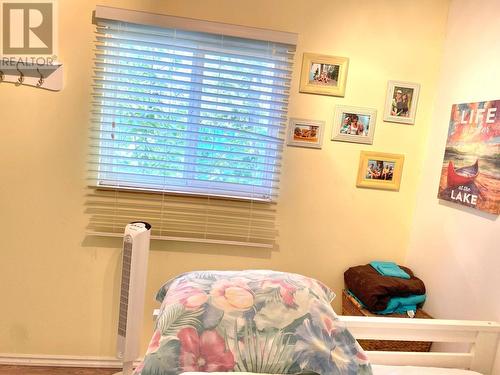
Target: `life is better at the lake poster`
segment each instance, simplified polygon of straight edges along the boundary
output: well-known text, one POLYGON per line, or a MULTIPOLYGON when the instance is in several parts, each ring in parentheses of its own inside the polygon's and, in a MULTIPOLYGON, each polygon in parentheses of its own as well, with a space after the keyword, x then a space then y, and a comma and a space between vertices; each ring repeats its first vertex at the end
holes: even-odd
POLYGON ((473 103, 456 104, 452 106, 448 135, 441 175, 438 198, 494 214, 500 214, 500 100, 493 100, 473 103))

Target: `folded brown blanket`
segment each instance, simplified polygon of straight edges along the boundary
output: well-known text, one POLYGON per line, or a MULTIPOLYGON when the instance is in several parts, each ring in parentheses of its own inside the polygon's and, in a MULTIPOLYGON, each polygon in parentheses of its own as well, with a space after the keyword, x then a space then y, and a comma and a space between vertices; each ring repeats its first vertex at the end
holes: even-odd
POLYGON ((391 297, 406 297, 410 295, 418 295, 425 294, 425 285, 419 278, 415 277, 412 271, 406 267, 399 266, 410 275, 410 279, 406 279, 381 275, 369 264, 349 268, 344 274, 345 285, 370 311, 381 311, 387 308, 387 305, 391 297))

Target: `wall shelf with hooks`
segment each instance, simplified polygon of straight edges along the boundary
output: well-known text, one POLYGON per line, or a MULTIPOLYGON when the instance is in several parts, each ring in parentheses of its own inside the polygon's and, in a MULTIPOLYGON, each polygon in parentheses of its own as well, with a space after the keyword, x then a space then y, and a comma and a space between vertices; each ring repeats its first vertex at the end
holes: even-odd
POLYGON ((4 83, 12 83, 18 86, 24 85, 52 91, 58 91, 62 90, 63 84, 63 65, 59 63, 55 63, 51 65, 41 65, 33 64, 19 63, 15 66, 10 66, 0 65, 0 86, 4 83))

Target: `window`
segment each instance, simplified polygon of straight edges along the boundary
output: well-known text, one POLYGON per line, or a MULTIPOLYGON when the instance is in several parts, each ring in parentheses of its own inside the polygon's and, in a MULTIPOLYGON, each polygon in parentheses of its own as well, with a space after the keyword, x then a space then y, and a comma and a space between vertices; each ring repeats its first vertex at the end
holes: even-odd
MULTIPOLYGON (((193 22, 167 16, 148 15, 151 24, 122 21, 145 13, 124 11, 118 19, 102 18, 97 20, 96 66, 91 151, 91 166, 96 187, 135 191, 186 194, 269 202, 274 201, 277 195, 284 133, 287 117, 287 106, 293 59, 294 45, 270 40, 252 39, 238 35, 242 28, 245 35, 261 34, 262 30, 234 26, 236 36, 231 34, 232 27, 223 23, 224 34, 202 32, 207 22, 199 21, 192 30, 157 26, 159 20, 182 24, 193 22)), ((98 13, 114 9, 102 7, 98 13)), ((209 23, 209 29, 214 30, 214 23, 209 23)))
POLYGON ((98 186, 164 191, 271 200, 275 197, 278 184, 283 130, 287 116, 287 103, 292 63, 289 45, 211 34, 108 21, 101 21, 98 27, 95 116, 97 171, 98 186))

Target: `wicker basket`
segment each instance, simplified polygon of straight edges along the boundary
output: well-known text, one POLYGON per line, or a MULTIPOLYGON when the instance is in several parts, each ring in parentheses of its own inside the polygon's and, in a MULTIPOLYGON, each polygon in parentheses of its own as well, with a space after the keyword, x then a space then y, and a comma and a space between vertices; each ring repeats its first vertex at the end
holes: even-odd
MULTIPOLYGON (((414 341, 377 340, 358 340, 363 349, 373 351, 394 351, 417 352, 429 352, 432 342, 414 341)), ((372 313, 365 309, 351 296, 344 290, 342 297, 342 314, 350 316, 381 316, 372 313)), ((432 319, 432 317, 419 308, 416 313, 415 318, 432 319)), ((407 317, 405 314, 390 314, 384 316, 393 317, 407 317)))

